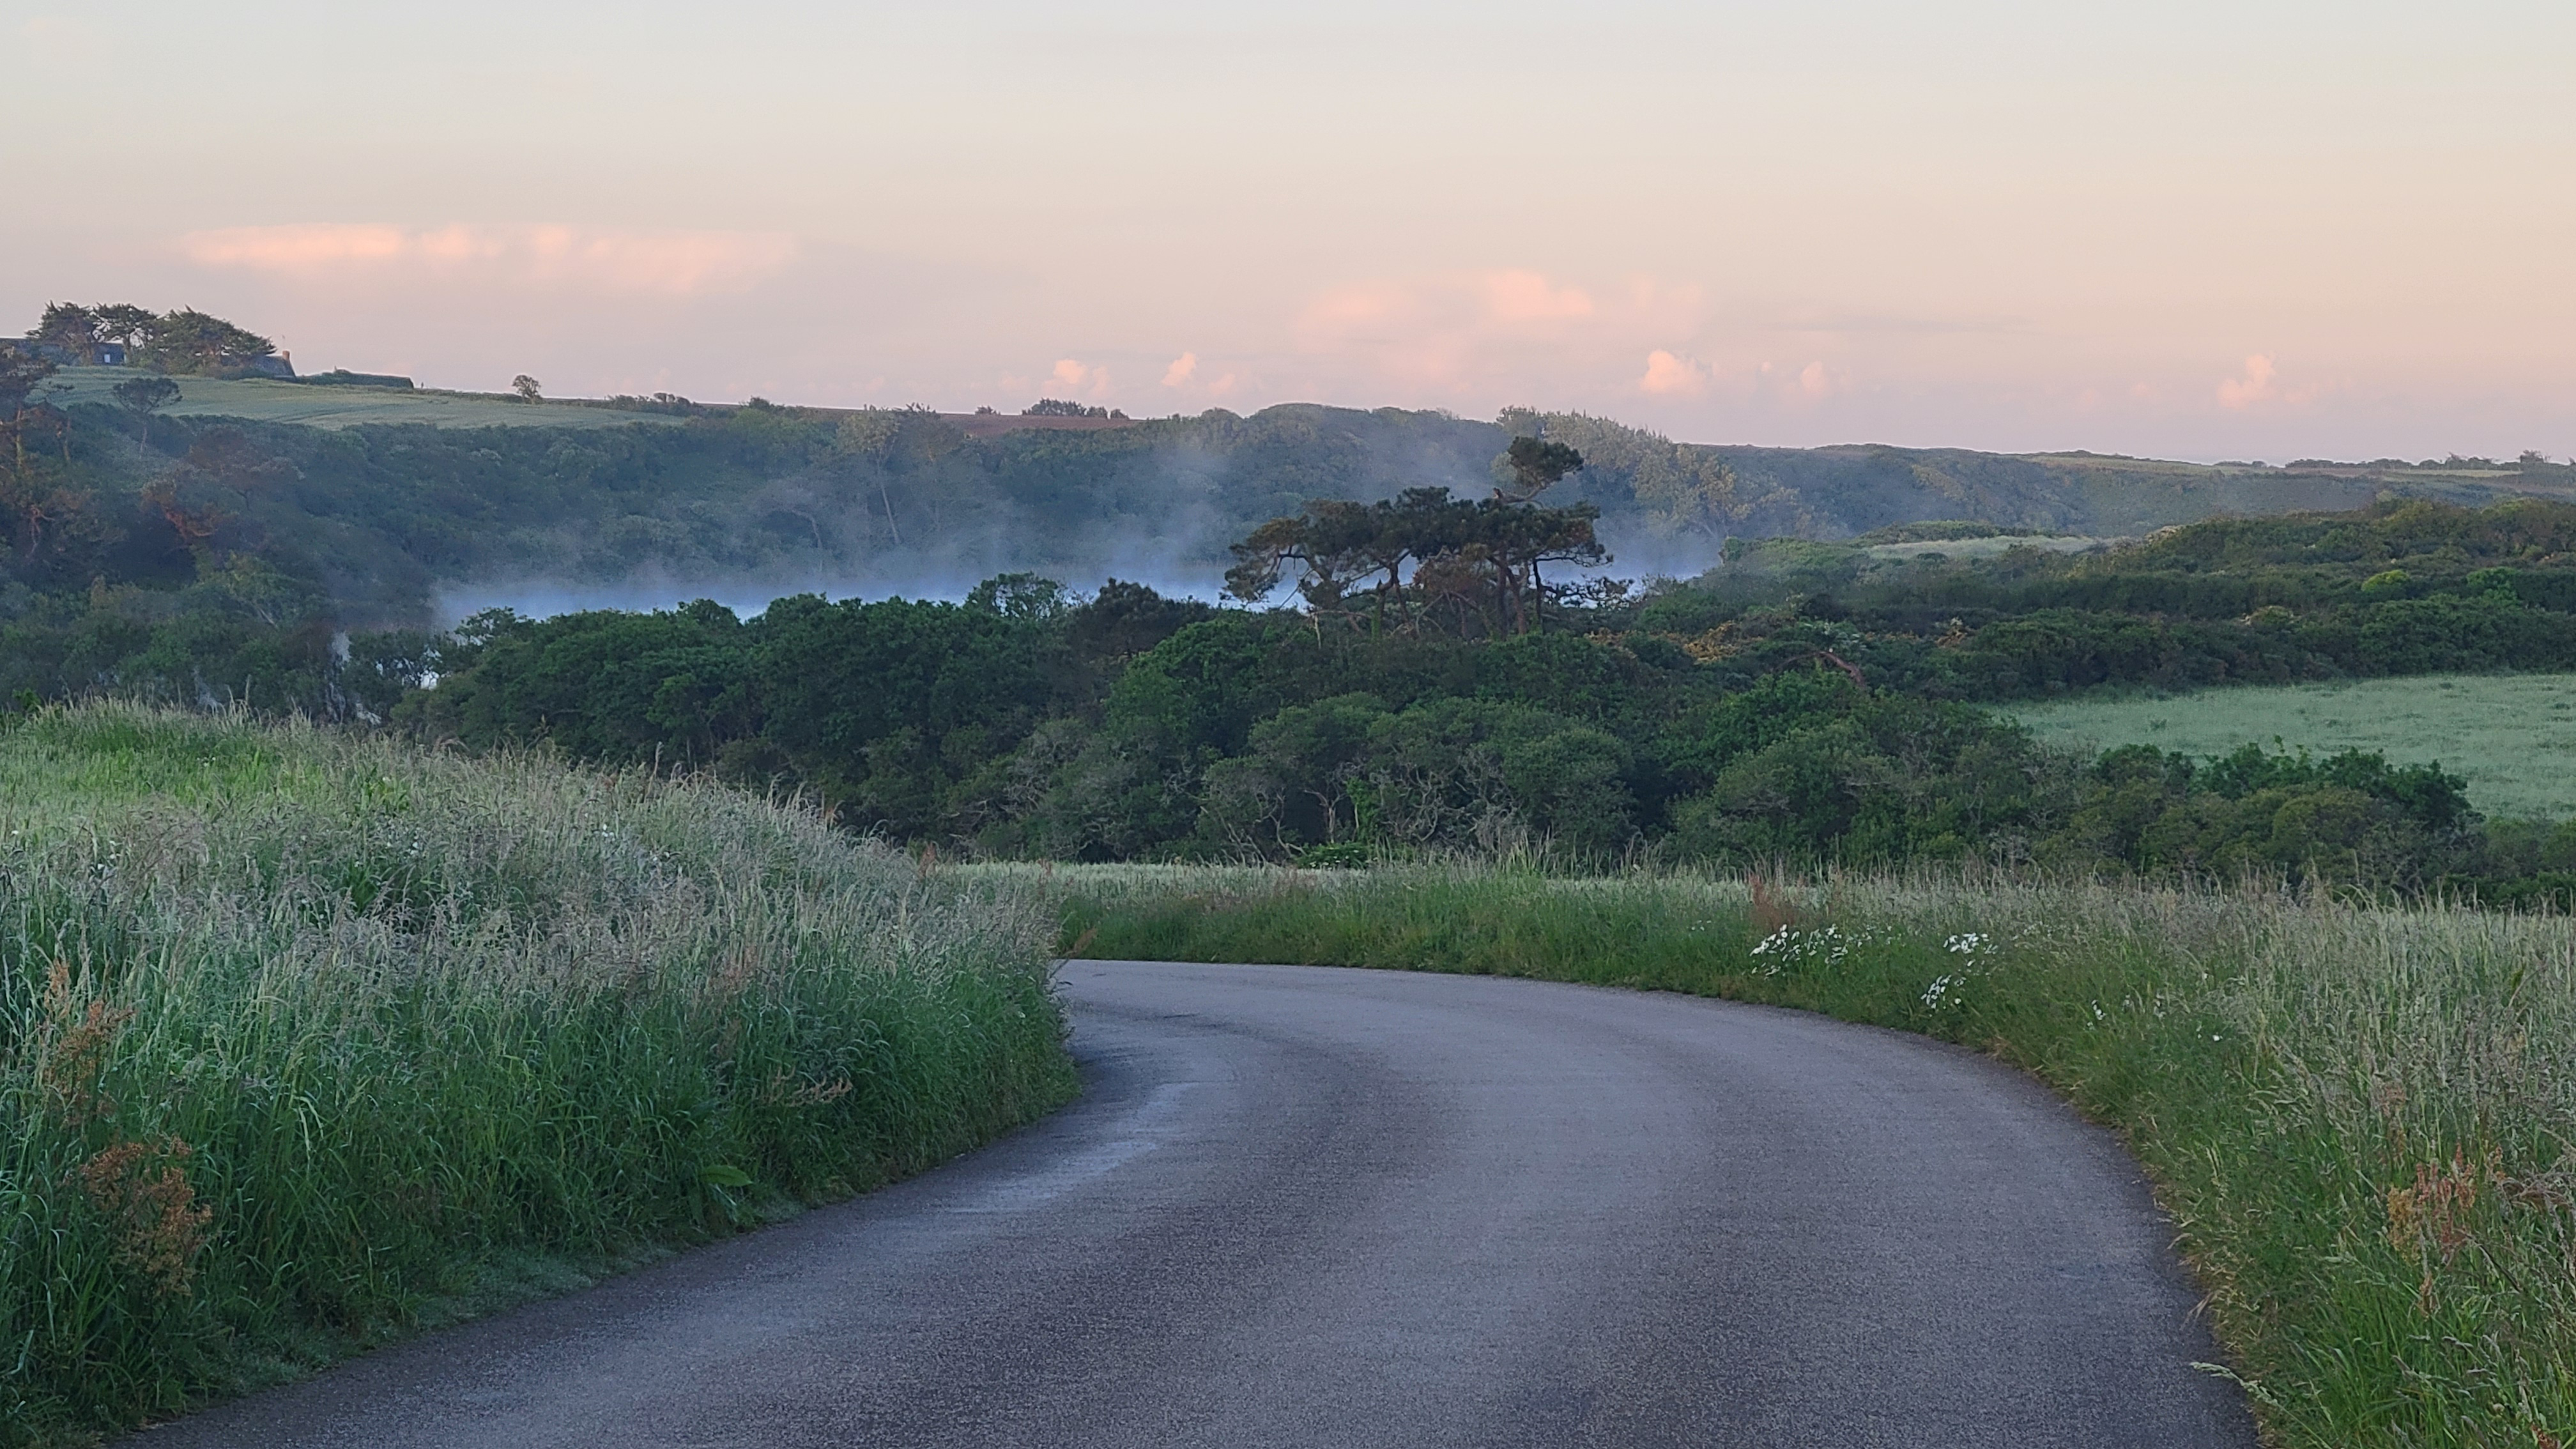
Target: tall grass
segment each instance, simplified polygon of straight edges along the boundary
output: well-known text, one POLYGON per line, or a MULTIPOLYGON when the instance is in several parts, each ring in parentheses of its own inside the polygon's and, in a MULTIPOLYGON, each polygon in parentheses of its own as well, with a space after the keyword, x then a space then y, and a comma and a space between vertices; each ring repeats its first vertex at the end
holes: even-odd
POLYGON ((0 1440, 23 1441, 108 1429, 325 1360, 524 1279, 707 1237, 930 1165, 1059 1102, 1074 1088, 1041 951, 1053 923, 1010 881, 962 881, 839 834, 809 813, 686 782, 572 771, 533 757, 475 761, 317 732, 107 705, 41 712, 0 735, 0 1440))
POLYGON ((2091 885, 2046 886, 1956 879, 1840 880, 1794 886, 1643 877, 1572 881, 1465 867, 1331 873, 1106 866, 1055 873, 1068 939, 1091 956, 1276 961, 1500 973, 1699 993, 1797 1006, 1963 1042, 2030 1068, 2126 1137, 2157 1183, 2231 1359, 2275 1442, 2305 1446, 2537 1446, 2576 1442, 2576 967, 2576 924, 2563 919, 2091 885))

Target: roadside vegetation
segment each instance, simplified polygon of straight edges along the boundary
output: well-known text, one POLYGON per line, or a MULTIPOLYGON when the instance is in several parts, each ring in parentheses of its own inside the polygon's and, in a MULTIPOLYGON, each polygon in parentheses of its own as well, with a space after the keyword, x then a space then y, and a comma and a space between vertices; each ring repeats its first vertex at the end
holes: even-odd
POLYGON ((1770 1002, 1936 1036, 2029 1068, 2124 1138, 2155 1180, 2230 1362, 2274 1442, 2303 1449, 2449 1449, 2576 1442, 2576 1087, 2563 1069, 2564 1044, 2576 1035, 2576 921, 2433 906, 2399 911, 2316 896, 2025 882, 1965 875, 1835 876, 1804 884, 1643 875, 1571 880, 1499 867, 1395 867, 1343 872, 1183 866, 982 867, 1059 893, 1067 948, 1093 958, 1283 962, 1515 975, 1770 1002))
POLYGON ((1065 1100, 1075 1088, 1041 954, 1053 922, 1011 882, 963 881, 831 828, 812 811, 640 771, 598 774, 515 753, 475 759, 319 729, 110 704, 38 711, 0 729, 0 1444, 71 1440, 300 1372, 389 1337, 921 1170, 1065 1100))

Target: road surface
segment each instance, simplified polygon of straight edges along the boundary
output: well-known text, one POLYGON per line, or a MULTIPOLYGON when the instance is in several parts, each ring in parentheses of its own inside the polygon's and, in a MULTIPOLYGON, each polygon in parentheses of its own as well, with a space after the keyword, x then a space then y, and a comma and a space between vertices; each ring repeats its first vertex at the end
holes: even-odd
POLYGON ((525 1449, 547 1446, 1226 1446, 2084 1446, 2252 1446, 2253 1433, 2233 1387, 2190 1365, 2216 1358, 2140 1173, 2113 1142, 2014 1071, 1939 1044, 1780 1010, 1525 981, 1310 968, 1073 962, 1061 974, 1090 1091, 1059 1115, 919 1179, 551 1301, 380 1351, 313 1379, 146 1432, 139 1445, 525 1449))

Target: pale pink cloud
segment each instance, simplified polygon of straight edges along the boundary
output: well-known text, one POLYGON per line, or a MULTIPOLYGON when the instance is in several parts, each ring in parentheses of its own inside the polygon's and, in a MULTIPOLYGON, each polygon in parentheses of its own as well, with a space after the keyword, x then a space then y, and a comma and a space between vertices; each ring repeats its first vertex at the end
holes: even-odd
POLYGON ((1592 317, 1596 310, 1591 297, 1578 287, 1555 287, 1544 274, 1523 270, 1503 270, 1484 273, 1481 282, 1485 311, 1493 320, 1505 323, 1572 320, 1592 317))
POLYGON ((2231 409, 2245 409, 2274 399, 2277 395, 2277 370, 2273 358, 2266 355, 2250 355, 2245 359, 2241 376, 2224 380, 2217 386, 2216 395, 2221 406, 2231 409))
POLYGON ((353 262, 376 262, 399 258, 412 243, 410 237, 396 227, 367 225, 288 225, 282 226, 234 228, 193 233, 181 239, 181 250, 190 260, 208 266, 294 272, 353 262))
MULTIPOLYGON (((1312 296, 1295 323, 1298 341, 1308 353, 1357 356, 1382 377, 1403 385, 1451 391, 1471 386, 1471 378, 1495 370, 1508 356, 1594 334, 1605 320, 1589 292, 1526 269, 1488 269, 1392 280, 1372 280, 1329 289, 1312 296)), ((1616 331, 1597 340, 1612 345, 1616 331)))
POLYGON ((201 266, 261 271, 297 280, 397 277, 408 274, 458 276, 468 280, 680 295, 742 290, 790 263, 798 254, 797 240, 784 234, 718 231, 628 231, 552 225, 497 227, 458 224, 424 230, 378 224, 324 223, 216 229, 180 237, 179 253, 201 266))
POLYGON ((1429 328, 1509 331, 1530 325, 1592 320, 1599 311, 1590 295, 1580 287, 1557 285, 1542 273, 1521 269, 1497 269, 1395 281, 1369 281, 1326 290, 1310 301, 1300 320, 1302 331, 1338 336, 1414 332, 1429 328))
POLYGON ((1329 289, 1315 297, 1304 310, 1299 323, 1303 331, 1345 334, 1367 328, 1374 323, 1421 311, 1421 298, 1411 289, 1396 284, 1374 283, 1329 289))
POLYGON ((1820 399, 1840 389, 1840 378, 1821 361, 1811 361, 1798 375, 1798 389, 1808 399, 1820 399))
POLYGON ((1648 274, 1635 274, 1626 279, 1624 301, 1628 312, 1641 317, 1659 317, 1671 320, 1693 320, 1706 309, 1706 289, 1697 283, 1677 283, 1648 274))
POLYGON ((1057 361, 1047 381, 1051 388, 1074 394, 1097 398, 1106 396, 1111 386, 1109 375, 1105 367, 1085 364, 1075 359, 1068 358, 1057 361))
POLYGON ((1162 379, 1162 386, 1176 388, 1187 384, 1197 371, 1199 360, 1196 352, 1186 351, 1171 363, 1162 379))
POLYGON ((1661 348, 1648 353, 1645 371, 1636 384, 1644 392, 1661 395, 1694 394, 1700 392, 1707 383, 1707 370, 1695 360, 1661 348))

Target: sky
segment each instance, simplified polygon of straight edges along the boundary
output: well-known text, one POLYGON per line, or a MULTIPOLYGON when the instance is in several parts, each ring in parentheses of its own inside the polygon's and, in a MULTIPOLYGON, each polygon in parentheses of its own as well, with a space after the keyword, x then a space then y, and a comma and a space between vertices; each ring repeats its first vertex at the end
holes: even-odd
POLYGON ((201 307, 275 337, 301 368, 405 372, 427 385, 496 389, 527 372, 558 396, 670 390, 701 399, 1016 409, 1045 394, 1151 415, 1307 401, 1492 414, 1509 404, 1596 412, 1697 442, 2089 449, 2208 460, 2576 452, 2576 6, 2560 0, 2082 3, 2053 0, 1517 3, 1513 1, 948 0, 948 4, 205 4, 0 0, 0 330, 28 327, 48 299, 201 307))

